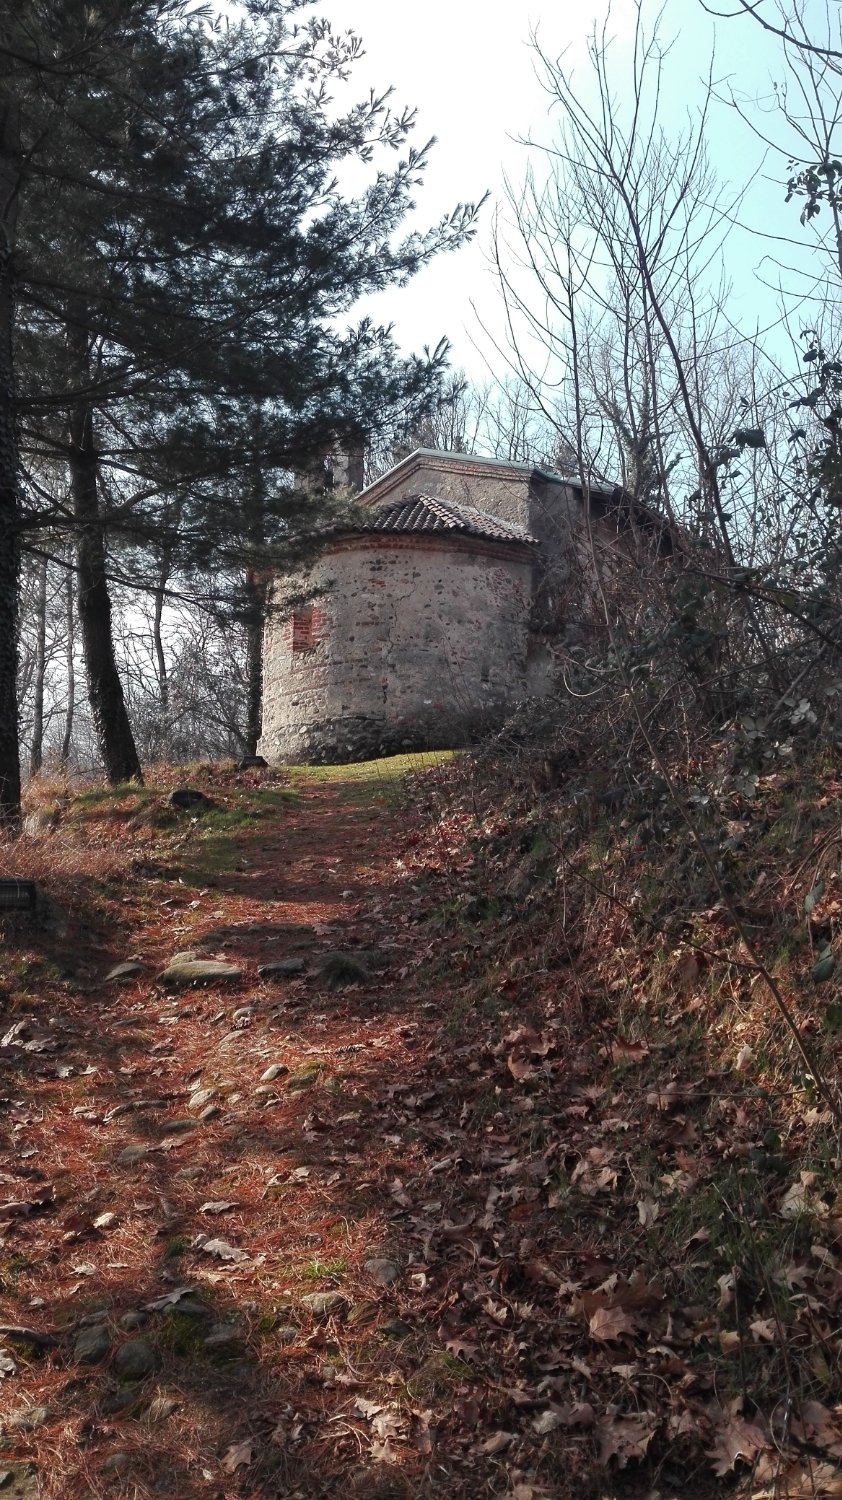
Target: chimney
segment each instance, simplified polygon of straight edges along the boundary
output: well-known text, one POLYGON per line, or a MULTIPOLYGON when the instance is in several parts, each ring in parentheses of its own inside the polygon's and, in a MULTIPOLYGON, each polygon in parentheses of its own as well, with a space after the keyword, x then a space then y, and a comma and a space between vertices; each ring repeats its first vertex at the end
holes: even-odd
POLYGON ((330 455, 328 460, 331 472, 330 487, 336 489, 347 489, 356 495, 364 488, 364 466, 365 450, 362 444, 349 445, 330 455))

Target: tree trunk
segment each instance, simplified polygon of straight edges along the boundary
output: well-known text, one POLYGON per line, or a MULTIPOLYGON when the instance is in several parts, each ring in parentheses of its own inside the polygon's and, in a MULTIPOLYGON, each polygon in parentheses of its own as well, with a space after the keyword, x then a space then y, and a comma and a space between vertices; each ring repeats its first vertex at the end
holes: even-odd
POLYGON ((116 664, 112 627, 111 603, 107 585, 105 534, 100 514, 97 487, 97 459, 94 440, 92 411, 80 405, 72 414, 70 424, 69 467, 76 535, 78 586, 77 606, 92 714, 100 751, 109 781, 113 785, 132 780, 142 782, 142 772, 125 704, 122 686, 116 664))
POLYGON ((159 571, 154 594, 153 639, 159 699, 163 715, 168 714, 170 697, 167 666, 162 633, 162 619, 167 585, 169 581, 171 561, 169 550, 165 548, 161 555, 159 571))
POLYGON ((75 662, 74 658, 75 636, 74 591, 74 578, 71 550, 70 565, 67 569, 65 580, 66 644, 66 693, 65 726, 60 755, 60 760, 63 767, 67 768, 70 757, 75 709, 75 662))
POLYGON ((14 310, 12 256, 20 174, 19 121, 15 107, 0 101, 0 829, 15 830, 20 820, 20 774, 17 690, 18 644, 18 602, 20 555, 20 523, 17 440, 14 399, 13 323, 14 310))
POLYGON ((249 568, 246 573, 245 588, 247 604, 246 627, 246 661, 247 691, 245 737, 247 755, 256 755, 262 727, 263 631, 265 607, 265 586, 259 581, 254 569, 249 568))
POLYGON ((30 757, 30 772, 33 777, 41 770, 43 755, 44 707, 44 693, 46 661, 47 607, 48 566, 46 555, 39 560, 37 576, 36 611, 36 623, 37 629, 34 683, 33 724, 30 757))
MULTIPOLYGON (((244 583, 246 640, 246 686, 247 690, 245 736, 247 755, 256 755, 262 727, 263 671, 263 634, 267 594, 265 562, 266 527, 265 510, 266 497, 264 471, 259 463, 253 462, 243 498, 244 530, 248 561, 244 583)), ((258 410, 253 417, 252 436, 255 452, 260 452, 264 421, 262 410, 258 410)))

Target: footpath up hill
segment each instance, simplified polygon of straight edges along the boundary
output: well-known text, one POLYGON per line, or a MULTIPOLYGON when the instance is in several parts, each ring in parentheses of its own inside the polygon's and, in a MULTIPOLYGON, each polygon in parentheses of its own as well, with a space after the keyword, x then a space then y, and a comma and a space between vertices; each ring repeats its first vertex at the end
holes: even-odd
POLYGON ((30 835, 3 850, 3 873, 37 879, 55 901, 42 926, 5 918, 0 956, 0 1119, 4 1149, 0 1211, 0 1493, 22 1497, 408 1497, 507 1497, 518 1499, 842 1496, 839 1141, 834 1109, 841 1012, 833 981, 839 918, 839 786, 827 768, 770 775, 720 793, 683 788, 714 864, 705 864, 662 785, 597 793, 584 782, 558 788, 524 759, 513 772, 460 760, 407 776, 404 762, 287 775, 192 768, 205 805, 172 807, 176 772, 161 770, 146 790, 32 788, 30 835), (755 963, 758 954, 775 971, 813 1067, 808 1070, 755 963), (734 911, 751 943, 751 958, 732 933, 734 911))

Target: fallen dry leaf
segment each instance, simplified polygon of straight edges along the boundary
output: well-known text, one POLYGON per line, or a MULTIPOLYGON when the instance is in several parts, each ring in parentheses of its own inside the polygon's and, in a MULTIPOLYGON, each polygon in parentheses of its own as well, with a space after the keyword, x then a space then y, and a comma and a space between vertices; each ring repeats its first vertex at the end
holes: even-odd
POLYGON ((229 1473, 234 1473, 240 1466, 249 1466, 254 1460, 254 1442, 250 1437, 230 1446, 221 1460, 221 1466, 229 1473))
POLYGON ((599 1462, 606 1467, 614 1459, 618 1468, 625 1468, 629 1461, 643 1459, 659 1424, 653 1413, 645 1412, 635 1416, 608 1415, 598 1420, 595 1430, 599 1443, 599 1462))
POLYGON ((597 1308, 589 1320, 589 1331, 592 1338, 606 1342, 620 1340, 634 1333, 635 1326, 632 1318, 621 1307, 597 1308))
POLYGON ((760 1427, 738 1416, 730 1416, 717 1428, 713 1447, 708 1454, 712 1461, 714 1472, 721 1477, 733 1470, 739 1461, 750 1465, 757 1455, 771 1448, 771 1441, 760 1427))
POLYGON ((250 1258, 248 1254, 224 1240, 216 1238, 205 1239, 201 1235, 194 1243, 195 1247, 203 1253, 227 1262, 235 1263, 245 1261, 250 1258))

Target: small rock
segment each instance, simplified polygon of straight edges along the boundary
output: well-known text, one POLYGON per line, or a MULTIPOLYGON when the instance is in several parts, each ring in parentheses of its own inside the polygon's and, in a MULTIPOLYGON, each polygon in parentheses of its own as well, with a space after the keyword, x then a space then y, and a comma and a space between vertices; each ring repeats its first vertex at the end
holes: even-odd
POLYGON ((291 957, 286 959, 269 962, 258 967, 258 976, 262 978, 273 978, 290 977, 301 974, 305 970, 306 964, 304 959, 299 957, 291 957))
POLYGON ((5 1500, 36 1500, 43 1493, 36 1473, 32 1466, 27 1464, 4 1465, 0 1470, 0 1489, 5 1500))
POLYGON ((315 1292, 303 1296, 301 1300, 302 1304, 314 1317, 323 1318, 344 1309, 347 1305, 347 1298, 339 1292, 315 1292))
POLYGON ((396 1281, 400 1273, 400 1269, 396 1262, 388 1258, 374 1257, 364 1262, 364 1269, 380 1286, 387 1286, 396 1281))
POLYGON ((193 958, 174 959, 158 976, 159 982, 168 987, 176 988, 198 983, 234 982, 242 977, 242 970, 239 966, 221 961, 193 958))
POLYGON ((110 1347, 110 1339, 107 1329, 99 1322, 98 1324, 82 1329, 77 1336, 74 1345, 73 1358, 76 1363, 97 1363, 106 1355, 110 1347))
POLYGON ((42 1404, 18 1410, 6 1417, 4 1421, 5 1430, 27 1433, 45 1425, 50 1419, 50 1409, 42 1404))
POLYGON ((120 1317, 119 1322, 121 1329, 128 1332, 136 1330, 143 1327, 148 1321, 148 1314, 142 1310, 134 1310, 126 1313, 120 1317))
POLYGON ((382 1323, 379 1330, 383 1335, 393 1338, 406 1338, 412 1331, 410 1325, 398 1318, 393 1318, 382 1323))
POLYGON ((290 1325, 281 1325, 274 1330, 274 1335, 281 1344, 286 1345, 294 1343, 298 1336, 298 1330, 294 1327, 290 1325))
POLYGON ((266 1084, 289 1072, 289 1068, 283 1064, 275 1063, 266 1068, 260 1079, 260 1084, 266 1084))
POLYGON ((197 1121, 191 1118, 162 1121, 160 1128, 162 1133, 168 1135, 186 1133, 197 1129, 197 1121))
POLYGON ((151 1422, 160 1422, 166 1420, 177 1409, 178 1403, 177 1399, 163 1394, 158 1394, 152 1399, 145 1413, 147 1420, 151 1422))
POLYGON ((322 1074, 323 1068, 321 1063, 316 1061, 303 1064, 295 1073, 290 1076, 288 1087, 293 1092, 303 1091, 314 1086, 322 1074))
POLYGON ((220 1106, 215 1103, 210 1103, 200 1112, 198 1119, 202 1122, 207 1122, 221 1115, 222 1111, 220 1106))
POLYGON ((130 1467, 131 1461, 130 1455, 123 1451, 117 1451, 109 1456, 102 1465, 102 1472, 108 1472, 120 1474, 126 1473, 130 1467))
POLYGON ((235 1010, 232 1016, 233 1025, 239 1028, 244 1028, 250 1025, 254 1015, 254 1008, 250 1006, 243 1006, 235 1010))
POLYGON ((191 1095, 188 1101, 188 1108, 192 1110, 201 1110, 211 1101, 216 1098, 218 1094, 218 1090, 213 1087, 207 1087, 198 1090, 191 1095))
POLYGON ((105 983, 120 982, 125 981, 138 976, 146 971, 146 965, 139 961, 131 960, 116 964, 105 976, 105 983))
POLYGON ((333 951, 322 954, 317 963, 317 970, 320 978, 334 986, 342 986, 365 982, 371 978, 370 970, 355 953, 347 952, 333 951))
POLYGON ((199 1321, 212 1316, 212 1310, 198 1299, 188 1296, 183 1296, 171 1309, 173 1314, 191 1319, 195 1321, 199 1321))
POLYGON ((100 1410, 105 1415, 111 1415, 125 1411, 133 1406, 139 1397, 137 1391, 133 1386, 119 1385, 105 1392, 100 1402, 100 1410))
POLYGON ((131 1165, 141 1160, 148 1155, 148 1147, 142 1144, 129 1144, 119 1152, 116 1159, 117 1163, 123 1165, 131 1165))
POLYGON ((210 1352, 222 1353, 231 1352, 241 1352, 244 1344, 245 1336, 244 1330, 240 1325, 232 1324, 214 1325, 203 1340, 203 1347, 210 1352))
POLYGON ((210 810, 215 804, 202 792, 194 788, 177 788, 169 796, 168 801, 170 805, 181 810, 202 811, 210 810))
POLYGON ((121 1381, 131 1382, 144 1379, 154 1371, 156 1363, 156 1356, 153 1347, 146 1339, 139 1338, 130 1340, 117 1349, 112 1363, 115 1373, 121 1381))

